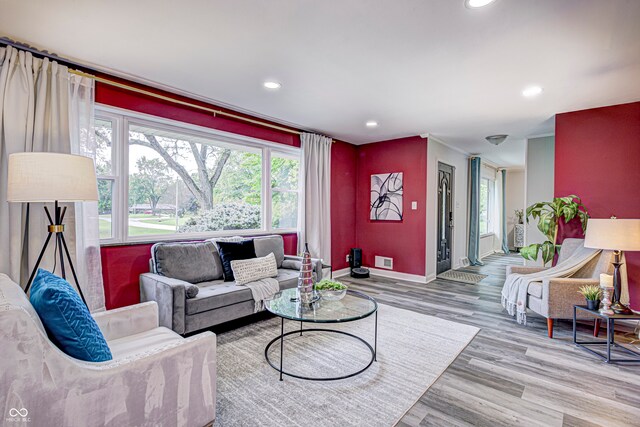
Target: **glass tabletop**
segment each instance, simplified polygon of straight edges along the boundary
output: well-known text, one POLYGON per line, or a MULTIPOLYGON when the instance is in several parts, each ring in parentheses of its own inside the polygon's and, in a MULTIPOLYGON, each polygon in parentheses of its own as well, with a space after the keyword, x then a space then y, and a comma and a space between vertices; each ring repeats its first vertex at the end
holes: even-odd
POLYGON ((295 300, 297 296, 297 288, 292 288, 281 291, 277 293, 270 299, 265 300, 265 306, 268 311, 278 316, 297 321, 323 323, 331 323, 346 322, 364 318, 374 313, 377 309, 377 304, 375 300, 364 293, 348 290, 345 296, 341 300, 335 301, 331 301, 320 298, 319 300, 310 305, 302 304, 295 300))

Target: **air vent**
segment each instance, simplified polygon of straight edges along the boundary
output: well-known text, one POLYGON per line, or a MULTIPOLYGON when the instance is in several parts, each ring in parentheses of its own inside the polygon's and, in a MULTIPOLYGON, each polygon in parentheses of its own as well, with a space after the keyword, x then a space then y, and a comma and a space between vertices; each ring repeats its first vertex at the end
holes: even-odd
POLYGON ((375 267, 384 269, 393 270, 393 258, 379 256, 375 256, 375 267))

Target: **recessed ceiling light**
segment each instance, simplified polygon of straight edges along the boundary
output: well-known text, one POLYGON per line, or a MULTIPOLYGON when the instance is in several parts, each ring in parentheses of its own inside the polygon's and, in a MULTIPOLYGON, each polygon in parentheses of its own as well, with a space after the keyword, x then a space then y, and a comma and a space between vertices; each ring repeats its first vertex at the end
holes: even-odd
POLYGON ((496 0, 465 0, 465 6, 468 8, 478 8, 483 7, 491 3, 496 0))
POLYGON ((526 97, 534 97, 542 93, 543 89, 539 86, 531 86, 526 88, 522 91, 522 95, 526 97))
POLYGON ((265 81, 263 84, 264 87, 268 89, 273 89, 273 90, 281 88, 282 85, 279 83, 275 81, 265 81))
POLYGON ((378 126, 378 122, 373 120, 370 120, 365 123, 366 127, 373 128, 377 127, 378 126))

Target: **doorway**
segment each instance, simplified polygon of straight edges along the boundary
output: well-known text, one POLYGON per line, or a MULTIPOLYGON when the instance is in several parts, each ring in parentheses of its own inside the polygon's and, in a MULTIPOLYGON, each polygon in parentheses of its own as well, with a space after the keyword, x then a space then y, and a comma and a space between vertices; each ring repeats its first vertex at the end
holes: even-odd
POLYGON ((438 244, 437 249, 437 274, 450 270, 452 266, 451 260, 452 256, 453 221, 453 211, 454 177, 455 167, 439 162, 438 165, 438 229, 437 240, 438 244))

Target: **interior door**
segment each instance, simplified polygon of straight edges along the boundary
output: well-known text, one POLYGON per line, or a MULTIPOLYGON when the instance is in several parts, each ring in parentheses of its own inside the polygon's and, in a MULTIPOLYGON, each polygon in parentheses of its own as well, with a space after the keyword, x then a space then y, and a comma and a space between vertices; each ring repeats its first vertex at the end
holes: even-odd
POLYGON ((453 205, 454 167, 443 163, 438 163, 438 239, 437 262, 437 274, 451 269, 453 218, 453 205))

